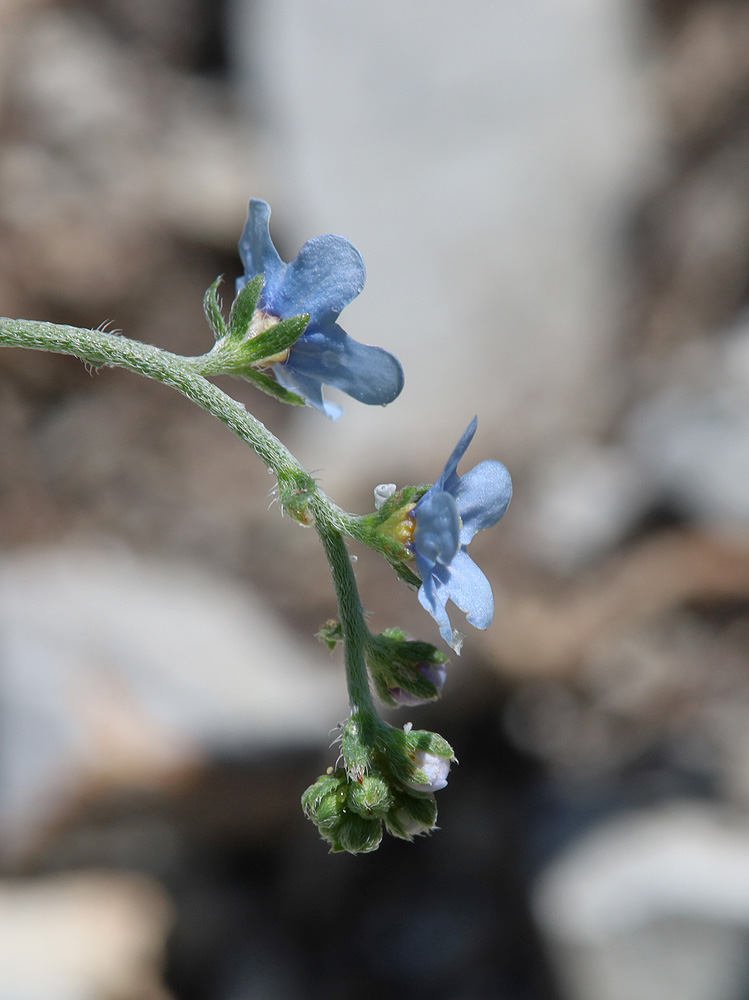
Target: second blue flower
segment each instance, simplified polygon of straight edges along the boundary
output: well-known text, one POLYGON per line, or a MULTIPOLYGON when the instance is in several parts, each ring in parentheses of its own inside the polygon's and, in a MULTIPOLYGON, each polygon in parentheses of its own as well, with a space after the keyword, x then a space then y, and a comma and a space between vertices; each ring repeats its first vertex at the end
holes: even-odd
POLYGON ((457 475, 457 466, 475 434, 478 421, 474 418, 448 460, 440 477, 410 511, 415 524, 411 546, 422 582, 418 595, 421 604, 434 618, 446 643, 459 652, 461 637, 453 630, 446 608, 448 599, 467 614, 467 622, 480 629, 487 629, 494 617, 494 602, 491 587, 486 577, 469 556, 466 547, 477 532, 496 523, 506 511, 512 495, 512 485, 509 472, 501 462, 484 460, 463 476, 457 475))

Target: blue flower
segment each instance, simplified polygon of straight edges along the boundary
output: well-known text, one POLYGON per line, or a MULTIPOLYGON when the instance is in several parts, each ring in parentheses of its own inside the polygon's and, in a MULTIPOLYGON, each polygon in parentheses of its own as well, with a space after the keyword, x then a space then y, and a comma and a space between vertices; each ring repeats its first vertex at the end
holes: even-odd
POLYGON ((322 384, 334 386, 361 402, 373 405, 382 405, 392 402, 402 390, 404 379, 402 367, 396 358, 384 349, 363 345, 352 339, 336 322, 341 310, 358 295, 365 283, 365 267, 359 251, 346 239, 337 235, 325 235, 309 240, 290 264, 283 262, 273 244, 269 231, 270 207, 266 201, 251 199, 247 222, 238 248, 245 270, 244 276, 237 281, 237 293, 255 276, 264 274, 265 282, 257 307, 268 315, 284 319, 309 313, 309 324, 299 340, 292 346, 287 360, 272 365, 275 377, 282 386, 302 396, 306 401, 333 420, 343 413, 340 407, 323 399, 322 384))
POLYGON ((451 455, 440 477, 410 512, 415 524, 412 546, 422 583, 418 595, 421 604, 434 618, 446 643, 459 652, 461 637, 454 633, 445 607, 448 599, 466 613, 468 622, 479 629, 487 629, 494 617, 494 603, 491 587, 485 576, 468 555, 466 547, 477 532, 496 523, 506 511, 512 495, 511 475, 502 463, 495 461, 483 461, 462 477, 455 472, 476 431, 478 418, 474 418, 451 455))

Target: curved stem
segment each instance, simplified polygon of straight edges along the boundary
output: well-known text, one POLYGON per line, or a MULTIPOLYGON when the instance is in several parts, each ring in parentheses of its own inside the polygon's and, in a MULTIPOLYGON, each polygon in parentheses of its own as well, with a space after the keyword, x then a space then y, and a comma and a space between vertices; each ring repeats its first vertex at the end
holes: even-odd
POLYGON ((95 366, 118 366, 156 380, 175 389, 221 420, 231 431, 248 444, 278 477, 282 503, 300 522, 309 523, 307 512, 312 514, 331 568, 345 640, 347 676, 352 712, 366 729, 374 729, 379 721, 370 692, 365 656, 369 636, 353 571, 342 533, 348 531, 355 519, 331 501, 283 444, 241 404, 206 379, 205 374, 215 374, 215 359, 208 355, 195 358, 185 358, 116 334, 32 321, 0 318, 0 345, 37 349, 72 355, 95 366))
MULTIPOLYGON (((204 378, 204 357, 188 358, 112 333, 32 321, 0 318, 0 345, 37 349, 72 355, 94 366, 117 366, 156 380, 175 389, 214 415, 255 450, 264 463, 280 477, 295 473, 304 473, 303 468, 279 440, 240 403, 209 382, 204 378)), ((216 374, 208 370, 205 374, 216 374)))

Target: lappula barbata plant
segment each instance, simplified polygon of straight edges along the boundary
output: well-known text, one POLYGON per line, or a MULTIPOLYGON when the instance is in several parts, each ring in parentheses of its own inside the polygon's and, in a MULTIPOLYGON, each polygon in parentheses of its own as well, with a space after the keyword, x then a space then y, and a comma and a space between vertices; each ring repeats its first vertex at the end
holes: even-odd
POLYGON ((385 831, 406 841, 435 829, 437 809, 434 793, 445 787, 454 755, 452 747, 437 733, 390 726, 379 717, 371 690, 389 707, 421 705, 439 698, 445 685, 447 656, 434 646, 393 627, 375 636, 366 623, 345 538, 355 538, 383 556, 437 622, 442 639, 458 653, 462 638, 452 627, 445 605, 450 599, 476 628, 487 629, 494 615, 491 585, 465 551, 476 532, 497 523, 511 499, 511 478, 502 463, 486 460, 461 477, 456 470, 476 431, 476 418, 470 423, 434 484, 397 488, 390 483, 375 488, 375 511, 358 517, 334 504, 285 447, 254 415, 208 379, 225 373, 244 378, 282 402, 313 407, 335 420, 343 411, 323 398, 323 385, 336 387, 361 402, 373 405, 392 403, 403 387, 403 371, 397 359, 382 348, 358 344, 336 323, 341 310, 362 290, 366 274, 360 253, 345 238, 331 234, 308 241, 291 264, 282 262, 269 233, 270 208, 265 201, 252 200, 239 249, 244 268, 227 318, 218 297, 219 278, 205 293, 204 309, 216 341, 211 350, 198 357, 183 357, 110 333, 26 320, 0 319, 0 344, 70 354, 95 367, 119 366, 169 385, 213 414, 250 446, 277 478, 280 506, 298 522, 315 527, 329 561, 340 618, 325 624, 318 635, 331 649, 343 645, 351 713, 339 729, 339 760, 304 792, 301 806, 334 852, 365 853, 377 848, 385 831))

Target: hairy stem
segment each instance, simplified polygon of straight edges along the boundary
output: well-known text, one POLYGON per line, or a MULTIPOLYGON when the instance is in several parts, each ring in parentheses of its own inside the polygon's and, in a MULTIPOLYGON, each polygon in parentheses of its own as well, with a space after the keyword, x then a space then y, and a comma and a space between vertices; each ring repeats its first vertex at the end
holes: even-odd
POLYGON ((253 449, 270 470, 278 476, 282 504, 299 520, 308 523, 307 512, 311 513, 330 564, 345 641, 347 678, 352 712, 375 727, 378 720, 370 692, 365 657, 368 633, 353 571, 342 533, 348 531, 355 519, 332 502, 282 443, 240 403, 208 381, 205 376, 216 374, 216 360, 209 355, 189 359, 112 333, 32 321, 0 318, 0 345, 37 349, 72 355, 94 366, 117 366, 156 380, 173 388, 212 414, 253 449))
POLYGON ((240 403, 209 382, 204 376, 215 372, 205 371, 204 357, 185 358, 116 334, 32 321, 0 318, 0 345, 38 349, 72 355, 94 366, 117 366, 156 380, 175 389, 214 415, 250 446, 271 470, 281 477, 304 470, 280 441, 240 403))
POLYGON ((343 536, 328 521, 323 510, 315 511, 316 519, 315 523, 330 565, 337 598, 345 647, 347 680, 352 714, 376 715, 369 684, 365 653, 369 640, 369 632, 365 620, 351 561, 343 536))

